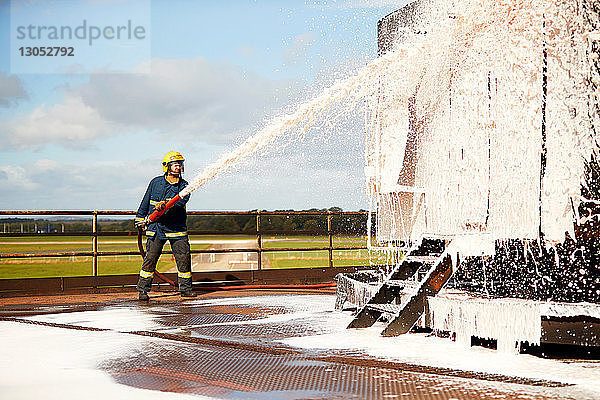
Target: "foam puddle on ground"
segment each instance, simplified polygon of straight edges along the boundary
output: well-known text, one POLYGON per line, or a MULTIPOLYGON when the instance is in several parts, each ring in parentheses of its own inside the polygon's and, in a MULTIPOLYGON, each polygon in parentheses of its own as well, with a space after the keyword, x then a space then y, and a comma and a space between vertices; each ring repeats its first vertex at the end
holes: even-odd
MULTIPOLYGON (((207 301, 197 300, 197 304, 241 305, 256 306, 284 306, 287 311, 285 319, 287 323, 319 326, 321 331, 330 333, 278 339, 277 342, 297 348, 327 352, 344 351, 357 351, 382 360, 426 366, 534 379, 554 381, 575 385, 564 389, 567 393, 573 393, 576 398, 600 398, 600 368, 591 362, 567 363, 556 360, 543 359, 526 354, 514 355, 478 347, 466 348, 448 339, 413 333, 396 337, 380 337, 381 325, 363 329, 345 329, 353 318, 350 312, 332 312, 336 296, 328 295, 303 295, 301 296, 256 296, 231 299, 220 299, 207 301)), ((275 315, 250 322, 254 324, 268 324, 281 322, 281 315, 275 315)))
POLYGON ((137 400, 201 399, 206 397, 141 389, 116 383, 110 375, 98 368, 101 363, 117 354, 122 357, 147 354, 147 345, 157 339, 122 334, 115 332, 93 332, 32 325, 10 322, 0 322, 0 340, 4 346, 0 355, 0 397, 4 399, 18 400, 43 399, 80 400, 95 400, 118 399, 137 400))
MULTIPOLYGON (((144 307, 119 305, 101 310, 36 316, 28 320, 110 329, 114 331, 92 332, 6 322, 0 322, 0 338, 5 348, 0 357, 0 389, 12 399, 47 398, 80 398, 92 391, 94 400, 109 396, 132 399, 175 398, 172 394, 142 390, 116 384, 109 375, 97 368, 104 361, 117 358, 152 357, 152 343, 177 347, 179 343, 117 332, 140 330, 158 331, 164 329, 158 322, 162 315, 173 315, 165 305, 144 307), (31 385, 32 376, 40 377, 39 384, 31 385)), ((270 325, 274 324, 306 327, 306 334, 298 337, 279 336, 269 341, 312 352, 329 354, 342 353, 362 354, 381 360, 440 368, 561 382, 575 386, 554 389, 568 397, 580 399, 600 398, 600 370, 597 363, 586 361, 568 363, 556 360, 541 359, 530 355, 512 355, 477 347, 466 348, 447 339, 418 334, 411 334, 388 338, 380 336, 381 325, 365 329, 344 329, 352 319, 351 312, 334 312, 335 295, 263 295, 255 296, 185 301, 185 305, 200 314, 205 306, 235 306, 285 309, 284 312, 249 321, 236 321, 231 324, 270 325), (323 334, 314 334, 315 328, 323 334)), ((523 385, 514 385, 516 391, 523 385)))
POLYGON ((147 312, 141 309, 135 308, 108 308, 104 310, 94 311, 87 311, 57 314, 50 314, 24 318, 33 321, 66 324, 91 328, 107 329, 117 331, 128 331, 151 330, 161 327, 156 321, 160 313, 171 313, 163 308, 151 308, 152 312, 147 312))
POLYGON ((217 305, 240 305, 256 307, 285 307, 286 313, 267 316, 263 318, 250 321, 238 321, 226 324, 274 324, 279 323, 300 324, 304 326, 318 326, 320 330, 329 333, 277 339, 276 341, 285 345, 302 349, 322 351, 357 351, 382 360, 434 367, 561 382, 577 386, 565 390, 579 392, 577 398, 600 398, 600 368, 591 362, 567 363, 556 360, 543 359, 525 354, 513 355, 479 347, 466 348, 448 339, 413 333, 396 337, 381 337, 380 332, 383 327, 379 326, 363 329, 345 329, 353 318, 351 312, 334 312, 335 295, 278 295, 276 296, 256 296, 203 300, 194 300, 194 305, 204 306, 217 305))

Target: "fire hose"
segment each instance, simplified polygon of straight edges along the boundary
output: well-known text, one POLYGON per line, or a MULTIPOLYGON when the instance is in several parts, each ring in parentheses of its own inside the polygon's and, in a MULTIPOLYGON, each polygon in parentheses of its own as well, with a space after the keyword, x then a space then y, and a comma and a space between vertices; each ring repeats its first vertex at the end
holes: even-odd
MULTIPOLYGON (((223 286, 203 286, 201 290, 216 291, 251 289, 317 289, 322 288, 335 287, 337 283, 326 283, 322 284, 287 285, 283 284, 263 285, 245 285, 223 286)), ((156 221, 160 217, 169 209, 175 205, 181 198, 187 194, 182 195, 183 191, 168 201, 160 211, 156 210, 147 217, 146 218, 146 224, 156 221)), ((143 246, 142 239, 143 227, 138 227, 138 248, 142 257, 145 258, 146 253, 143 246)), ((164 282, 174 287, 177 287, 176 283, 166 277, 157 271, 155 271, 155 276, 164 282)))

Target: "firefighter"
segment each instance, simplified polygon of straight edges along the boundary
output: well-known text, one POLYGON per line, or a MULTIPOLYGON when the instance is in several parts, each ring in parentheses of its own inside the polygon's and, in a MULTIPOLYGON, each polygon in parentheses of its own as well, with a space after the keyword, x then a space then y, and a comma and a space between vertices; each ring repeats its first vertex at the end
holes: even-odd
POLYGON ((139 300, 148 301, 155 269, 164 245, 168 239, 171 246, 178 270, 178 284, 181 297, 194 297, 197 295, 192 290, 191 257, 186 222, 186 210, 185 206, 190 196, 189 194, 180 200, 161 217, 154 222, 149 223, 146 217, 154 211, 160 211, 164 209, 167 202, 189 184, 182 177, 184 169, 184 158, 179 152, 169 151, 163 159, 162 167, 164 175, 158 176, 151 180, 136 214, 135 223, 138 228, 144 229, 147 237, 146 255, 143 261, 137 286, 139 294, 139 300))

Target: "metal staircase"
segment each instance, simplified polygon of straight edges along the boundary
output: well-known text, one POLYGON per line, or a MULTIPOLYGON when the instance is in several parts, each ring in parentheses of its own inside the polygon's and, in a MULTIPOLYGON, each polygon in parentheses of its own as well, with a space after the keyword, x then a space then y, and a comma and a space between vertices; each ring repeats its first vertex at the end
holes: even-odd
POLYGON ((426 297, 436 295, 453 274, 453 261, 448 248, 450 240, 424 238, 421 242, 416 244, 410 248, 405 256, 388 275, 373 296, 360 310, 347 328, 364 328, 372 326, 385 314, 388 322, 382 333, 383 336, 395 336, 406 333, 412 328, 424 311, 426 297))

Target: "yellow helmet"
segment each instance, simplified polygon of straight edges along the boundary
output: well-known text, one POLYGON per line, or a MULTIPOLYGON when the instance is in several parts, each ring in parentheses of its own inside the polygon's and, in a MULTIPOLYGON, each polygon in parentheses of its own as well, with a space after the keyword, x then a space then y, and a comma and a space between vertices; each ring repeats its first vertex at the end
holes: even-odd
POLYGON ((183 162, 184 160, 183 156, 179 152, 173 151, 169 151, 165 156, 163 159, 162 164, 163 172, 166 173, 168 169, 168 163, 176 161, 180 161, 183 162))

